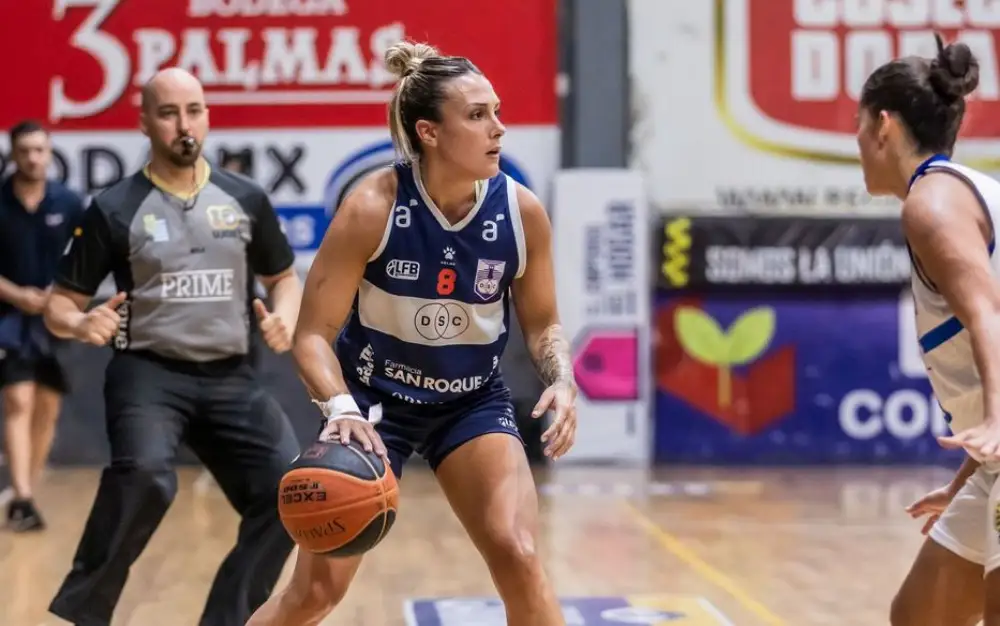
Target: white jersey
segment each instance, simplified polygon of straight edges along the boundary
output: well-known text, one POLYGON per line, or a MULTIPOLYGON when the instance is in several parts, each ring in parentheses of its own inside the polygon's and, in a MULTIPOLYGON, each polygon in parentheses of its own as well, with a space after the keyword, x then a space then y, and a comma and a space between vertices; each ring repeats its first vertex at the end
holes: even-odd
MULTIPOLYGON (((957 433, 980 424, 983 420, 983 394, 981 382, 974 359, 970 335, 918 265, 914 260, 911 282, 916 314, 916 325, 923 359, 935 395, 945 412, 952 432, 957 433)), ((926 164, 916 173, 915 179, 926 172, 948 170, 948 174, 940 173, 935 175, 954 175, 968 183, 975 191, 991 222, 995 225, 1000 223, 1000 182, 976 170, 945 160, 937 160, 926 164)), ((996 276, 1000 279, 1000 264, 994 234, 988 245, 991 265, 996 276)))

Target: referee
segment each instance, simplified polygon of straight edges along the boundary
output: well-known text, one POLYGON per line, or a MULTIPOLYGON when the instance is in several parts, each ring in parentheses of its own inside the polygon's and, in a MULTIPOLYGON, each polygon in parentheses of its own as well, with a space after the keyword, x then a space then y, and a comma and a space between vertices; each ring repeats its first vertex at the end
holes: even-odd
POLYGON ((208 111, 200 83, 189 73, 175 68, 160 71, 142 90, 140 127, 150 141, 150 161, 144 168, 98 195, 84 214, 81 229, 63 258, 44 318, 55 335, 101 346, 110 343, 115 351, 106 371, 104 394, 112 462, 102 473, 99 488, 70 572, 49 608, 52 613, 79 626, 108 626, 130 570, 167 511, 177 491, 175 457, 182 440, 196 453, 242 518, 236 544, 218 570, 199 625, 204 626, 243 626, 254 610, 268 598, 293 545, 277 516, 277 484, 300 448, 287 416, 262 388, 251 365, 254 345, 259 336, 274 352, 288 351, 301 297, 301 285, 293 269, 293 255, 264 191, 242 176, 211 168, 200 152, 208 130, 208 111), (119 292, 108 301, 84 312, 103 280, 112 273, 119 292), (273 313, 254 297, 255 279, 259 279, 274 302, 273 313))

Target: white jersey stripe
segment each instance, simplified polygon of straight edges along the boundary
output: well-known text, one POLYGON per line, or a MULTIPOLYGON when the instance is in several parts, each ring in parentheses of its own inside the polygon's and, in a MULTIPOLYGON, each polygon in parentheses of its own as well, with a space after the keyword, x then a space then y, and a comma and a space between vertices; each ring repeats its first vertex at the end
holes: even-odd
POLYGON ((358 318, 364 327, 380 332, 405 342, 427 346, 491 345, 507 331, 504 321, 504 304, 502 299, 482 304, 474 304, 448 299, 428 299, 393 295, 364 279, 359 288, 358 318))

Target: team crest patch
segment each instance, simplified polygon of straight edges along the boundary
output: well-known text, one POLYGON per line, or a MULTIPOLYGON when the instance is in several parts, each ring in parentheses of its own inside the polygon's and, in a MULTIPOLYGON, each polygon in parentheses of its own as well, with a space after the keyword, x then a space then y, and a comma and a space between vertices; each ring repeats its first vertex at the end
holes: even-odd
POLYGON ((232 205, 214 205, 208 207, 206 211, 211 227, 215 230, 236 230, 240 225, 240 215, 232 205))
POLYGON ((488 300, 497 294, 500 288, 500 282, 503 276, 506 263, 503 261, 498 261, 479 258, 476 271, 474 291, 477 296, 484 300, 488 300))

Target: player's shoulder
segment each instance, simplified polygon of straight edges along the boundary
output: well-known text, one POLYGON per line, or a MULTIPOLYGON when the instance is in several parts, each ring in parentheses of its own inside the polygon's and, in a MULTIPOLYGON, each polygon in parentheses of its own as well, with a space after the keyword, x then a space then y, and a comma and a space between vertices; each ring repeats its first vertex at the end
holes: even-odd
POLYGON ((511 177, 510 182, 514 187, 517 204, 516 210, 518 211, 526 239, 530 239, 536 235, 548 233, 551 228, 549 216, 544 205, 535 193, 525 185, 511 177))
POLYGON ((379 247, 387 231, 389 216, 395 203, 396 178, 392 167, 386 167, 373 171, 362 178, 347 194, 336 209, 327 234, 319 252, 321 256, 335 250, 342 254, 346 253, 360 259, 370 260, 374 253, 379 247))
POLYGON ((257 210, 262 206, 266 206, 269 201, 266 191, 260 185, 250 178, 242 174, 233 172, 222 168, 212 167, 209 176, 209 184, 217 187, 243 205, 245 210, 257 210))
POLYGON ((346 196, 335 212, 352 225, 377 224, 379 229, 382 229, 395 203, 398 184, 396 168, 388 166, 376 170, 363 177, 358 183, 346 196))
POLYGON ((152 183, 141 170, 123 178, 93 195, 89 206, 89 210, 97 211, 105 215, 109 215, 113 213, 126 214, 133 214, 137 212, 147 197, 155 188, 152 183))
POLYGON ((973 222, 979 223, 986 219, 984 202, 979 188, 953 168, 937 168, 915 181, 902 203, 901 212, 901 221, 904 234, 908 240, 922 239, 955 227, 957 219, 969 219, 973 222))
POLYGON ((504 175, 504 177, 510 184, 514 186, 518 207, 521 210, 522 214, 526 211, 530 213, 540 214, 547 216, 544 206, 539 198, 532 190, 522 183, 513 178, 504 175))

